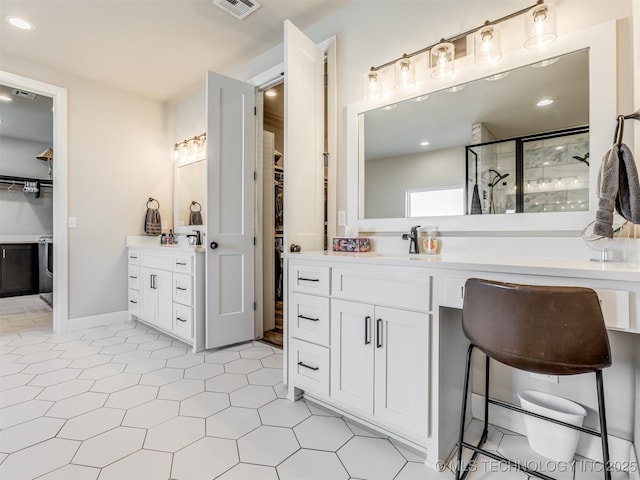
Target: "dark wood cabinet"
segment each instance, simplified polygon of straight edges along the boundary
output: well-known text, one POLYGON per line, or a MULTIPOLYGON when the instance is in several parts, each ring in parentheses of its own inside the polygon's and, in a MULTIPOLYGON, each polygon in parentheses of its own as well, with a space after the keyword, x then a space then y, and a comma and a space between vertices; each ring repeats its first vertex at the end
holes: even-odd
POLYGON ((0 244, 0 297, 5 297, 34 294, 38 293, 39 286, 38 279, 38 243, 25 243, 23 244, 0 244))

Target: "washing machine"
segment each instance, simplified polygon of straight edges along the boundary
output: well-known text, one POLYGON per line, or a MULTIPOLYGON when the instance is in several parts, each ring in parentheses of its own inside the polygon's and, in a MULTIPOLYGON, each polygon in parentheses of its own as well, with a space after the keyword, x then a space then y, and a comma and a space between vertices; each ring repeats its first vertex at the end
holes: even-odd
POLYGON ((53 236, 43 236, 39 238, 39 289, 40 297, 47 303, 52 306, 53 300, 53 236))

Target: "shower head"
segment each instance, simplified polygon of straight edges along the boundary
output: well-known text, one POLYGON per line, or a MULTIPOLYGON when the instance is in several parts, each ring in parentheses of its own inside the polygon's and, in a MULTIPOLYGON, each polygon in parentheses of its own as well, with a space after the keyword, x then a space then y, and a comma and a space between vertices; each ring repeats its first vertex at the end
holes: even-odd
POLYGON ((500 174, 498 171, 491 169, 489 171, 494 173, 495 176, 494 176, 492 180, 488 185, 489 187, 493 187, 497 185, 500 181, 504 179, 510 175, 509 173, 500 174))

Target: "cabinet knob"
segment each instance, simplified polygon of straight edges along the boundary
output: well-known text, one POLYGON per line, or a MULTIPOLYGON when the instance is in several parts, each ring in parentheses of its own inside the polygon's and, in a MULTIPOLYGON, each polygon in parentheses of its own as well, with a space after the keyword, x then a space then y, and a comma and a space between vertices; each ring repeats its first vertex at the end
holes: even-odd
POLYGON ((214 250, 218 248, 219 246, 219 244, 217 242, 213 241, 210 244, 210 248, 214 250))

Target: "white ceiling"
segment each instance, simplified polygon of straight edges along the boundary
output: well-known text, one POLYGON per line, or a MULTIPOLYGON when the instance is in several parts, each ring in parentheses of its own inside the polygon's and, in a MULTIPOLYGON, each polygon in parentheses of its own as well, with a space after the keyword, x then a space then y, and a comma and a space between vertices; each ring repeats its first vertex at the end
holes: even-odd
POLYGON ((178 99, 202 83, 206 70, 227 73, 283 41, 283 21, 288 18, 303 29, 347 4, 351 0, 259 0, 261 7, 244 20, 240 21, 213 4, 212 0, 1 0, 0 5, 0 58, 6 54, 105 83, 147 97, 168 102, 178 99), (8 15, 21 16, 36 26, 34 31, 22 31, 7 24, 3 19, 8 15))

